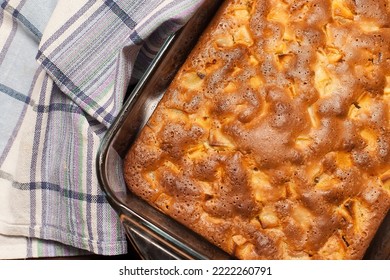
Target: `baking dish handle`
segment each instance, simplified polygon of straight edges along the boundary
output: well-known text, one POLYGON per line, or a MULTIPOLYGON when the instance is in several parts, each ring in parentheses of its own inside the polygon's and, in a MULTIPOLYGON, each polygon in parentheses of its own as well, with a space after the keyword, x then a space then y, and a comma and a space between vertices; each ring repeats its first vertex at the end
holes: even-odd
POLYGON ((184 253, 184 252, 180 247, 166 239, 149 228, 149 227, 138 222, 135 222, 126 215, 121 215, 121 221, 125 229, 126 234, 129 240, 134 248, 141 257, 146 260, 172 260, 195 259, 194 257, 184 253))

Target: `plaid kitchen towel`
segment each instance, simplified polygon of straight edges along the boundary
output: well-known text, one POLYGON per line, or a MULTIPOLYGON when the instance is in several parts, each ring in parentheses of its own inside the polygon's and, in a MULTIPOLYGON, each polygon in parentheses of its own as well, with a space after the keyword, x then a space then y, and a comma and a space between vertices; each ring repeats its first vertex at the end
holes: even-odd
POLYGON ((126 90, 130 82, 136 82, 167 36, 182 26, 199 6, 202 0, 117 0, 8 0, 0 0, 0 192, 0 259, 80 255, 91 252, 96 254, 113 255, 126 253, 127 247, 126 240, 117 216, 111 208, 98 184, 95 168, 95 158, 102 138, 121 108, 126 90))

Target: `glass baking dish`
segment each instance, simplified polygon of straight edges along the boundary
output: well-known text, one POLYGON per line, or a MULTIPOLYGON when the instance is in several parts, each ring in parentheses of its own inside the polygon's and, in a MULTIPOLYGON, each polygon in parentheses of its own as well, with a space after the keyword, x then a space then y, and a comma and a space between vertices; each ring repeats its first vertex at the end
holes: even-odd
MULTIPOLYGON (((140 81, 130 94, 116 120, 103 139, 97 158, 97 171, 100 184, 107 196, 109 202, 118 214, 128 237, 133 246, 142 259, 233 259, 233 257, 224 252, 203 238, 157 210, 131 193, 126 187, 123 176, 123 160, 130 147, 148 120, 178 70, 223 1, 219 0, 206 0, 187 24, 178 32, 167 39, 165 43, 140 81)), ((390 259, 390 215, 388 214, 366 253, 365 259, 390 259)))

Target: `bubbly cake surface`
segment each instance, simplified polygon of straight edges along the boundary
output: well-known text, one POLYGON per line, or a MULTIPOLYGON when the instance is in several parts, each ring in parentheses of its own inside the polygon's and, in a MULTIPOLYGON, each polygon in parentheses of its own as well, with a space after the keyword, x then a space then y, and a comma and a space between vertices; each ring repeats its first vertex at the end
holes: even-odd
POLYGON ((127 185, 131 190, 154 206, 205 237, 211 242, 240 259, 360 259, 390 207, 390 4, 387 0, 320 0, 316 1, 278 0, 232 0, 225 2, 181 69, 126 158, 124 172, 127 185))

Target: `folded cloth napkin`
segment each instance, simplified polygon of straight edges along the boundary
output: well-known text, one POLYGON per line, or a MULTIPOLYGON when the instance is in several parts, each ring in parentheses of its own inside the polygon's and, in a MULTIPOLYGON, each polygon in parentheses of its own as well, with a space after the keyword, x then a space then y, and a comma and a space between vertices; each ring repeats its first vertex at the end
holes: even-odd
POLYGON ((19 258, 65 256, 93 253, 107 255, 125 254, 127 250, 126 239, 116 214, 107 202, 104 194, 98 184, 95 165, 95 158, 102 138, 120 110, 129 82, 136 82, 168 35, 180 28, 199 6, 202 0, 117 0, 14 0, 0 1, 0 133, 0 259, 19 258))

